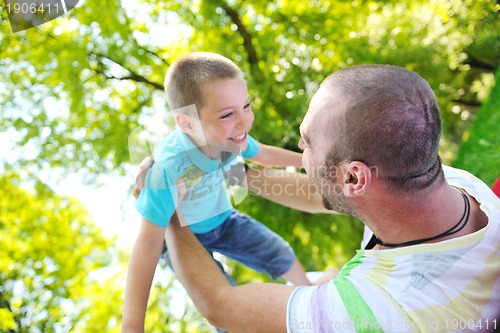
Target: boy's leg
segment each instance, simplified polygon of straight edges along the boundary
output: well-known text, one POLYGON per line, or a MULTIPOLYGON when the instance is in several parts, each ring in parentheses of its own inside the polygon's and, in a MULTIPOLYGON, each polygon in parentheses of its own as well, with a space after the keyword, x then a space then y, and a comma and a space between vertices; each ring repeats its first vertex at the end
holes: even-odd
POLYGON ((274 279, 283 276, 291 282, 297 285, 311 285, 304 271, 293 250, 287 242, 281 237, 262 224, 250 217, 235 210, 234 210, 228 220, 224 225, 216 244, 211 244, 210 248, 215 251, 227 256, 257 271, 266 273, 274 279))
POLYGON ((293 263, 291 268, 285 273, 281 276, 285 279, 290 282, 294 285, 311 285, 311 283, 308 279, 307 277, 304 268, 296 256, 295 259, 293 263))
MULTIPOLYGON (((162 260, 164 260, 168 267, 173 271, 173 269, 165 242, 164 241, 161 257, 162 260)), ((214 258, 214 260, 225 276, 230 283, 235 286, 238 285, 232 277, 224 270, 223 266, 219 261, 214 258)), ((208 249, 207 250, 213 258, 213 252, 208 249)))
POLYGON ((320 285, 324 283, 329 281, 337 276, 339 272, 337 269, 331 268, 324 271, 319 278, 315 279, 310 279, 305 272, 302 265, 299 260, 295 257, 295 261, 290 270, 283 275, 284 280, 285 279, 294 285, 320 285), (304 282, 304 273, 306 278, 306 282, 304 282))

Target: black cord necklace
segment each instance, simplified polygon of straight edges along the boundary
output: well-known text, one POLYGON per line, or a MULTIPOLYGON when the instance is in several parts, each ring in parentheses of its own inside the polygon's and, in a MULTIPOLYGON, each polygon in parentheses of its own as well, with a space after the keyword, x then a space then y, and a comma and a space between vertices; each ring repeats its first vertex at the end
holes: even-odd
POLYGON ((467 196, 464 192, 460 190, 460 192, 464 200, 464 204, 465 206, 463 214, 459 221, 452 227, 446 231, 442 233, 432 237, 414 240, 401 243, 384 243, 378 238, 374 235, 373 239, 376 244, 386 247, 392 248, 408 246, 419 244, 434 240, 460 232, 467 224, 469 220, 470 214, 470 202, 467 196))

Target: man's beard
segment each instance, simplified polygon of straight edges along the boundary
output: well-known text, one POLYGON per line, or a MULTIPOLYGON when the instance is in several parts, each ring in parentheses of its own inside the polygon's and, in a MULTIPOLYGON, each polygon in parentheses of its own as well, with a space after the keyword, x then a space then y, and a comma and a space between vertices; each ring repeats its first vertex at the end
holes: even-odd
POLYGON ((325 164, 320 170, 319 175, 319 182, 313 182, 317 188, 322 197, 323 205, 326 209, 340 213, 355 216, 357 217, 357 209, 352 204, 349 199, 344 195, 341 184, 337 184, 336 167, 337 169, 336 163, 329 167, 325 164))
POLYGON ((339 194, 335 196, 334 195, 334 199, 331 199, 326 197, 322 195, 323 202, 323 206, 328 210, 331 210, 336 212, 353 216, 357 217, 357 211, 343 194, 339 194))

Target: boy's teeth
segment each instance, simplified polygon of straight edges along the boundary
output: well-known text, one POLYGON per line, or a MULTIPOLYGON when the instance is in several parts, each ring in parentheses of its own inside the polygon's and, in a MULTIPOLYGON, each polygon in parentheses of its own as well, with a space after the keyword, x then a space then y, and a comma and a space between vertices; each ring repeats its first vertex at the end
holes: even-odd
POLYGON ((233 139, 238 140, 242 140, 245 136, 245 134, 242 134, 242 135, 235 137, 233 137, 233 139))

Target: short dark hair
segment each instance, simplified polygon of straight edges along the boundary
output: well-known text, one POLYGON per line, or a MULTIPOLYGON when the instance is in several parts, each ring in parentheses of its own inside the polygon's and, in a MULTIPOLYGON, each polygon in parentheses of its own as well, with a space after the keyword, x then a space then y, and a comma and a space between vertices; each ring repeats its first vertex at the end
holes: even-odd
POLYGON ((343 160, 360 161, 377 168, 378 177, 384 178, 389 189, 399 192, 404 192, 425 189, 436 181, 443 181, 444 177, 438 152, 441 130, 441 121, 438 104, 434 92, 427 82, 416 73, 399 67, 388 65, 364 65, 343 69, 329 76, 320 86, 330 89, 339 89, 348 101, 343 117, 337 118, 336 131, 330 135, 338 136, 327 159, 326 164, 337 163, 343 160))

